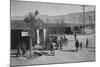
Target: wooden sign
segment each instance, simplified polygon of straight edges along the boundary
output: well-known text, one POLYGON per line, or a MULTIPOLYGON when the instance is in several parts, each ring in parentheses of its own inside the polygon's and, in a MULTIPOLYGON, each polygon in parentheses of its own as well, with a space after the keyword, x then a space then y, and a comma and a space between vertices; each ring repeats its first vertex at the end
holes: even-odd
POLYGON ((24 37, 24 36, 28 36, 28 32, 27 31, 23 31, 22 33, 21 31, 21 36, 24 37))

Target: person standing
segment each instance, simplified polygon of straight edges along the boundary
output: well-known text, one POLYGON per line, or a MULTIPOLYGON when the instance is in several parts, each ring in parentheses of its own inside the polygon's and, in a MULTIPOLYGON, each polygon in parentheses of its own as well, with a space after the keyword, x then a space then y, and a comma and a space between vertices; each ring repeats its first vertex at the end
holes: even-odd
POLYGON ((52 42, 53 50, 53 55, 55 55, 56 43, 54 42, 52 42))
POLYGON ((57 39, 58 48, 60 51, 61 47, 61 37, 59 35, 57 39))
POLYGON ((53 56, 54 56, 55 53, 53 44, 54 43, 50 42, 50 51, 53 56))
POLYGON ((80 49, 82 49, 82 41, 80 44, 80 49))
POLYGON ((79 41, 77 39, 75 43, 76 51, 78 51, 79 45, 79 41))
POLYGON ((86 40, 86 48, 88 48, 88 37, 86 40))
POLYGON ((26 50, 26 44, 23 42, 21 46, 22 52, 22 56, 25 56, 26 50))
POLYGON ((61 37, 60 42, 60 50, 62 50, 63 40, 61 37))
POLYGON ((53 42, 53 38, 51 36, 49 44, 50 46, 50 54, 53 54, 54 57, 54 49, 53 42))
POLYGON ((17 50, 17 54, 16 55, 17 57, 22 55, 21 50, 21 41, 18 45, 17 50))

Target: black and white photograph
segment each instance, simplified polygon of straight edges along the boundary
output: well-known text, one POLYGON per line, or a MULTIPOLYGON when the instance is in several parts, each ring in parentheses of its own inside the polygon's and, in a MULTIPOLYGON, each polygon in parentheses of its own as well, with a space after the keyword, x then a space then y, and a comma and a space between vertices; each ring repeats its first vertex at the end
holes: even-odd
POLYGON ((97 6, 93 5, 78 4, 62 3, 56 3, 44 2, 30 1, 26 1, 10 0, 10 65, 11 67, 16 66, 27 66, 42 65, 53 64, 70 63, 89 62, 94 62, 95 60, 95 7, 97 6))

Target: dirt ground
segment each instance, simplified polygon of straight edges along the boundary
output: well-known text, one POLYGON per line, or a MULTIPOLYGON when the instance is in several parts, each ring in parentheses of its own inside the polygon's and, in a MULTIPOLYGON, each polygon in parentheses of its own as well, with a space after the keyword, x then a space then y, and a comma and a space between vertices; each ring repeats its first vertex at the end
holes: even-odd
MULTIPOLYGON (((85 62, 91 61, 95 61, 95 35, 93 34, 91 34, 87 35, 77 35, 77 39, 78 39, 80 43, 81 41, 83 46, 81 50, 80 47, 78 52, 74 51, 76 50, 75 46, 75 42, 74 37, 73 35, 68 35, 67 37, 69 41, 68 42, 68 47, 67 45, 63 46, 63 49, 61 50, 55 50, 55 55, 54 56, 50 56, 44 55, 36 57, 29 58, 23 57, 11 57, 10 62, 11 60, 11 65, 10 63, 11 66, 22 65, 31 65, 44 64, 59 63, 63 63, 78 62, 83 62, 87 61, 85 62), (84 47, 86 46, 86 41, 87 37, 89 40, 89 47, 88 48, 84 47)), ((49 53, 51 52, 49 51, 45 51, 49 53)), ((13 51, 15 50, 10 50, 13 51)))

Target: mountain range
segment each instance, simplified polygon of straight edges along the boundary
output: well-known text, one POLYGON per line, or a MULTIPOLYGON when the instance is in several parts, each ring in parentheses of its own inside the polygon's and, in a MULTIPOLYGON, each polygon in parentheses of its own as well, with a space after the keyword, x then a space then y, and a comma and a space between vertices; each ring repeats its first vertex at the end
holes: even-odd
MULTIPOLYGON (((77 12, 79 13, 73 13, 65 15, 52 16, 44 15, 39 15, 38 18, 40 18, 46 25, 47 26, 53 26, 57 25, 57 24, 62 22, 63 20, 63 24, 66 25, 72 25, 72 26, 76 24, 83 24, 83 13, 81 12, 77 12)), ((26 24, 25 25, 24 18, 27 16, 14 16, 16 17, 11 17, 11 29, 21 29, 25 28, 26 24)), ((93 11, 87 11, 89 12, 85 12, 84 17, 84 24, 89 24, 90 23, 94 24, 95 22, 95 12, 93 11)))
MULTIPOLYGON (((83 13, 81 12, 77 12, 79 13, 73 13, 65 15, 51 16, 45 15, 41 15, 37 17, 39 18, 45 23, 60 23, 63 19, 64 23, 75 23, 82 24, 83 22, 83 13)), ((91 22, 92 23, 94 23, 95 19, 94 16, 95 18, 95 12, 93 11, 87 11, 89 12, 85 12, 84 17, 84 22, 87 24, 91 22)), ((11 17, 11 21, 16 21, 14 20, 19 21, 24 20, 25 16, 14 16, 16 17, 11 17)))

